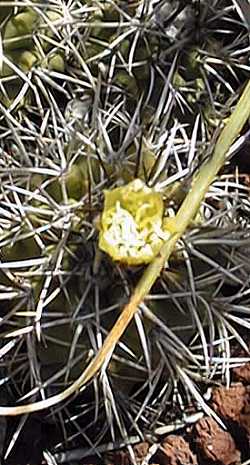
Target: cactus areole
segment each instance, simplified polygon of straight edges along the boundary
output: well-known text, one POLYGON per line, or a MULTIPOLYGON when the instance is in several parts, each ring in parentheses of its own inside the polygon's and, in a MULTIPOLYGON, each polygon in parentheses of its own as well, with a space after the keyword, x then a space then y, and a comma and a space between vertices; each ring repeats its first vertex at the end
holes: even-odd
POLYGON ((163 230, 163 220, 164 206, 162 195, 151 188, 147 187, 143 181, 139 179, 135 179, 127 185, 110 190, 104 190, 105 199, 104 204, 104 208, 101 219, 101 229, 99 237, 99 245, 100 249, 107 253, 113 260, 121 262, 128 265, 137 265, 150 263, 159 251, 164 241, 168 238, 169 234, 163 230))

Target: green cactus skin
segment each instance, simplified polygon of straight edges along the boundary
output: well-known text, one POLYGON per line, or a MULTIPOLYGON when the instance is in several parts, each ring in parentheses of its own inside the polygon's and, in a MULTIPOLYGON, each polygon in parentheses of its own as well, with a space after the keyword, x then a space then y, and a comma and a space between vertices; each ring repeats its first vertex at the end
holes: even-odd
POLYGON ((29 49, 33 47, 33 40, 32 35, 37 28, 39 24, 40 19, 38 14, 35 10, 31 8, 27 8, 24 12, 21 12, 14 16, 12 16, 6 24, 3 37, 4 49, 7 51, 15 50, 20 48, 23 49, 29 49))

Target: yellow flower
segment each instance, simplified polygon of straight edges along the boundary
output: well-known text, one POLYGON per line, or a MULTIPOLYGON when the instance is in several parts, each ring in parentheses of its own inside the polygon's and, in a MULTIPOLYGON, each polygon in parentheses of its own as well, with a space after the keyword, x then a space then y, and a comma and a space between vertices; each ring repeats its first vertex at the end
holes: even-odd
POLYGON ((130 265, 138 265, 148 263, 156 256, 165 240, 169 237, 170 233, 162 231, 164 206, 161 194, 148 187, 140 179, 136 179, 125 186, 108 191, 104 191, 105 198, 104 207, 101 219, 99 242, 99 247, 108 254, 115 260, 130 265))

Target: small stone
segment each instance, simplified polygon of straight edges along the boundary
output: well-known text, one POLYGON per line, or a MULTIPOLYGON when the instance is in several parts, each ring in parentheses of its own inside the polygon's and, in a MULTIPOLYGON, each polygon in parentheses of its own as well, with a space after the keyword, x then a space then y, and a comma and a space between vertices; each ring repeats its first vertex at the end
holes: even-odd
POLYGON ((245 384, 250 384, 250 363, 247 363, 238 367, 233 368, 232 371, 235 381, 237 381, 241 382, 245 384))
POLYGON ((213 392, 212 399, 213 403, 212 406, 214 410, 227 420, 228 420, 234 423, 234 429, 237 424, 236 434, 239 436, 242 436, 242 429, 244 430, 246 435, 246 439, 248 442, 248 447, 246 443, 245 445, 250 449, 250 386, 245 386, 240 383, 234 385, 227 389, 222 387, 214 390, 213 392))
POLYGON ((224 430, 218 425, 214 419, 210 418, 204 418, 199 420, 194 427, 194 431, 196 438, 196 444, 198 448, 203 459, 211 461, 215 463, 224 465, 231 465, 240 463, 241 458, 241 454, 236 448, 235 442, 230 433, 224 430))
POLYGON ((164 465, 197 465, 197 458, 192 452, 189 445, 183 437, 175 435, 170 435, 163 441, 161 445, 161 449, 157 452, 154 458, 155 462, 164 465))
MULTIPOLYGON (((125 449, 121 449, 123 450, 114 451, 107 453, 105 463, 105 465, 131 465, 132 463, 131 458, 129 452, 125 449)), ((142 442, 137 444, 133 447, 133 450, 136 461, 136 463, 139 465, 142 463, 146 456, 149 450, 149 444, 146 442, 142 442)))
POLYGON ((238 422, 246 401, 246 387, 239 383, 227 388, 223 387, 217 388, 213 390, 212 399, 212 408, 223 417, 230 420, 238 422))

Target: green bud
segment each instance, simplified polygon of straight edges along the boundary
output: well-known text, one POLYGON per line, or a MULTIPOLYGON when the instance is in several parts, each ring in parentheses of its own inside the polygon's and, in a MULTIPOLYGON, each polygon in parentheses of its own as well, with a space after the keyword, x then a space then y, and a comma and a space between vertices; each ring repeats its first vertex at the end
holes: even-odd
POLYGON ((178 71, 176 71, 173 76, 173 84, 176 88, 185 87, 187 84, 185 80, 178 71))
POLYGON ((27 72, 35 65, 38 59, 37 55, 33 52, 26 50, 24 51, 23 51, 19 57, 18 62, 19 67, 23 70, 21 71, 27 72))
MULTIPOLYGON (((49 38, 47 39, 53 39, 55 35, 54 29, 56 30, 58 27, 58 23, 61 19, 62 17, 60 13, 56 11, 50 10, 46 11, 46 16, 48 20, 48 22, 45 20, 41 23, 39 29, 39 33, 43 34, 45 36, 49 38)), ((51 46, 50 42, 45 39, 42 39, 41 41, 43 49, 47 52, 51 47, 51 46)))
POLYGON ((114 84, 116 84, 120 86, 122 88, 126 90, 131 94, 134 95, 134 96, 138 94, 138 87, 136 81, 134 77, 129 75, 126 71, 120 70, 116 75, 114 79, 114 84))
POLYGON ((41 66, 49 70, 52 70, 60 72, 64 72, 65 68, 65 63, 64 59, 62 55, 58 53, 53 53, 48 56, 41 61, 41 66))
POLYGON ((4 39, 3 41, 5 50, 12 50, 20 48, 31 48, 33 44, 32 34, 36 30, 40 20, 38 13, 37 14, 33 8, 26 8, 24 12, 19 13, 15 16, 12 16, 5 26, 4 39))
POLYGON ((78 200, 82 197, 87 190, 85 184, 86 179, 84 179, 85 177, 81 170, 77 164, 76 164, 72 166, 70 170, 66 176, 66 185, 69 198, 70 197, 73 199, 78 200))
MULTIPOLYGON (((24 72, 28 72, 34 65, 37 62, 38 58, 36 54, 28 50, 16 50, 11 53, 12 54, 7 55, 6 53, 6 56, 14 65, 18 67, 24 72)), ((4 62, 0 75, 2 77, 4 77, 16 75, 15 71, 8 65, 4 62)))

